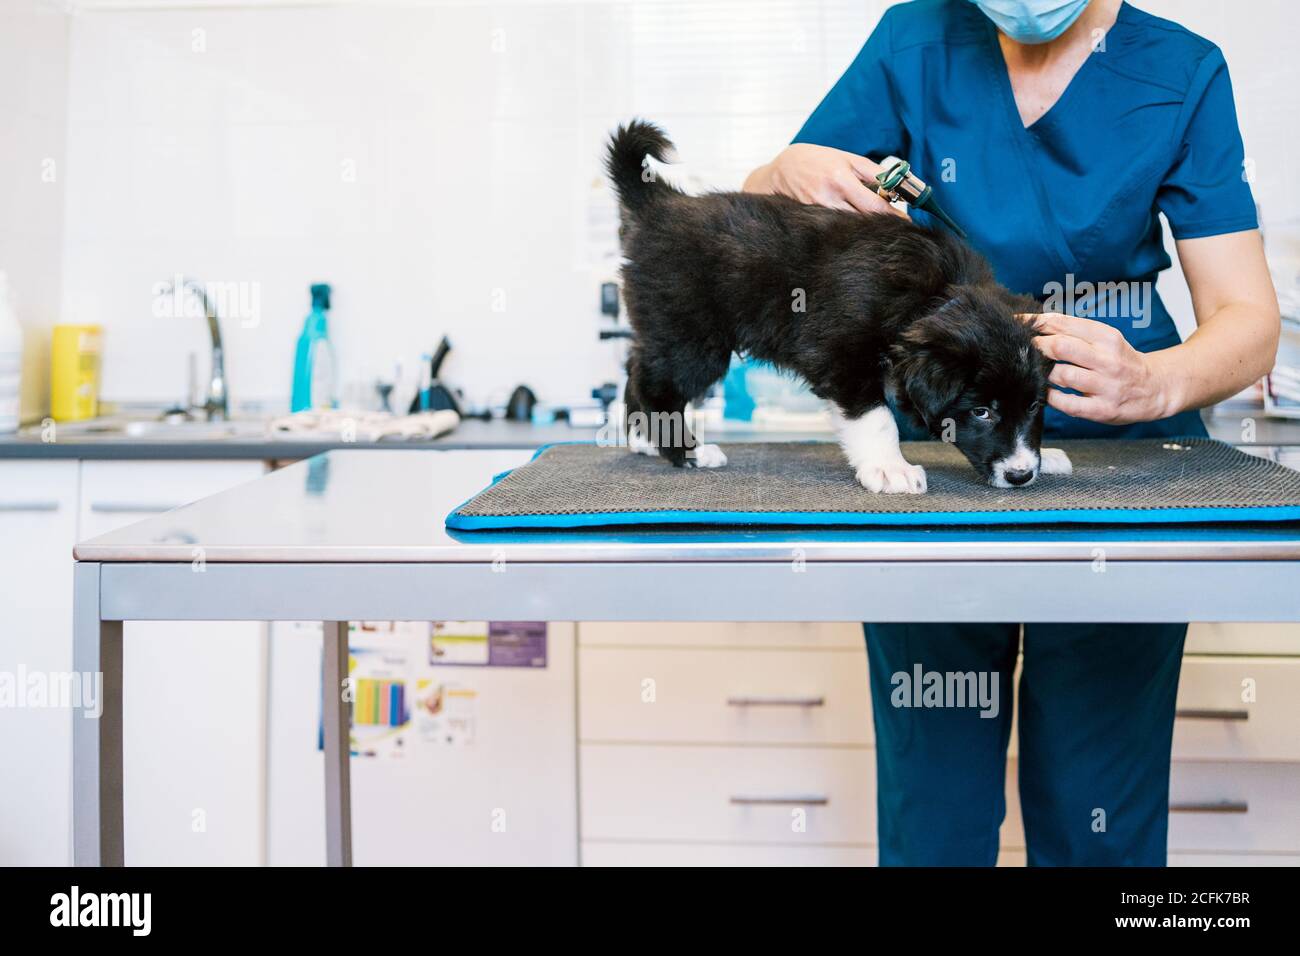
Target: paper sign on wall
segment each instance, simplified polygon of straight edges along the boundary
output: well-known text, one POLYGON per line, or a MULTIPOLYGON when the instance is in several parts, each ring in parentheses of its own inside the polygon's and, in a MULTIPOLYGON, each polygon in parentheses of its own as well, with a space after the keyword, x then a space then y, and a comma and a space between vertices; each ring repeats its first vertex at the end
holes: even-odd
POLYGON ((474 744, 477 726, 477 691, 464 685, 440 682, 432 678, 421 678, 414 682, 415 698, 414 723, 419 737, 424 743, 457 746, 474 744))
POLYGON ((541 668, 547 667, 546 622, 483 622, 447 621, 433 623, 429 642, 429 663, 441 665, 541 668))
MULTIPOLYGON (((347 691, 351 708, 351 752, 358 757, 398 757, 425 746, 469 746, 476 741, 479 692, 469 681, 448 679, 438 669, 447 666, 526 668, 547 667, 547 626, 545 622, 444 621, 440 622, 353 622, 349 627, 349 666, 347 691)), ((318 724, 318 748, 323 746, 323 726, 318 724)))

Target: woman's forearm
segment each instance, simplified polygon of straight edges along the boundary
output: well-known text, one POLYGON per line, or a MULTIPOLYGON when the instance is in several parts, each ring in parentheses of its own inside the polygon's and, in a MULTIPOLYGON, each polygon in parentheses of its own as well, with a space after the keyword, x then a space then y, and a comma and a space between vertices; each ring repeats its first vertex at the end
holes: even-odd
POLYGON ((1191 294, 1198 329, 1182 344, 1152 356, 1153 366, 1163 374, 1171 412, 1205 407, 1235 395, 1269 372, 1275 362, 1280 332, 1279 306, 1258 230, 1177 241, 1177 251, 1191 294))
POLYGON ((1280 321, 1277 313, 1254 303, 1229 303, 1199 324, 1195 332, 1182 344, 1148 355, 1153 370, 1161 380, 1161 389, 1166 405, 1163 417, 1208 406, 1233 396, 1254 383, 1271 370, 1277 351, 1280 321))
POLYGON ((1202 408, 1237 394, 1268 372, 1275 361, 1280 332, 1279 310, 1258 230, 1178 241, 1177 248, 1192 298, 1198 328, 1184 343, 1149 354, 1134 349, 1117 327, 1093 320, 1049 312, 1033 317, 1041 334, 1034 342, 1044 355, 1056 362, 1049 379, 1058 388, 1049 392, 1048 402, 1063 413, 1096 422, 1119 425, 1163 419, 1187 410, 1202 408))

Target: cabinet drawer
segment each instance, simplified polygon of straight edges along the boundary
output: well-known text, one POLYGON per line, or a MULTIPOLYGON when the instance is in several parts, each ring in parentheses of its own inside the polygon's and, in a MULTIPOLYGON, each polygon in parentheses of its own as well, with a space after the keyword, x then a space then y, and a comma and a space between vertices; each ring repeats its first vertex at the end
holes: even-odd
POLYGON ((1297 796, 1300 792, 1300 764, 1221 762, 1175 762, 1171 774, 1169 845, 1170 851, 1203 851, 1300 854, 1300 814, 1297 810, 1297 796))
POLYGON ((87 461, 82 464, 81 515, 79 538, 85 540, 215 494, 260 477, 266 470, 260 461, 87 461))
POLYGON ((864 634, 860 623, 708 623, 602 622, 584 622, 579 625, 579 646, 667 647, 674 646, 699 648, 786 648, 794 650, 835 648, 844 649, 864 649, 864 634))
MULTIPOLYGON (((1169 837, 1169 851, 1205 851, 1247 853, 1300 853, 1300 820, 1295 795, 1300 792, 1300 764, 1228 762, 1175 761, 1171 767, 1169 837)), ((1003 849, 1024 850, 1025 840, 1017 783, 1017 761, 1009 761, 1006 783, 1007 816, 999 834, 1003 849)))
POLYGON ((1279 656, 1300 656, 1300 623, 1194 623, 1189 626, 1185 649, 1187 654, 1231 654, 1235 655, 1256 654, 1279 656))
POLYGON ((857 651, 702 650, 678 648, 648 649, 585 646, 579 653, 579 706, 581 739, 590 741, 683 742, 801 744, 869 744, 873 738, 865 652, 857 651))
POLYGON ((588 840, 642 840, 796 844, 874 844, 876 824, 874 754, 870 749, 765 747, 749 748, 587 744, 580 748, 581 836, 588 840))
POLYGON ((43 522, 51 515, 72 513, 77 492, 78 464, 74 461, 36 461, 15 460, 0 462, 0 520, 5 520, 4 531, 13 535, 22 522, 43 522))
POLYGON ((1300 658, 1198 657, 1184 658, 1179 687, 1173 747, 1174 758, 1265 761, 1272 760, 1300 761, 1300 658), (1253 700, 1242 701, 1248 689, 1253 700))
POLYGON ((876 865, 877 851, 872 847, 782 846, 763 846, 735 844, 650 843, 589 841, 582 844, 582 865, 590 867, 620 867, 643 866, 660 867, 683 866, 716 867, 771 866, 779 867, 830 866, 860 867, 876 865))
MULTIPOLYGON (((582 866, 594 867, 637 866, 820 866, 870 867, 878 865, 877 847, 837 846, 763 846, 736 844, 645 843, 611 841, 589 841, 582 844, 582 866)), ((1300 857, 1262 854, 1206 855, 1189 855, 1170 854, 1169 865, 1234 866, 1295 866, 1300 857)), ((1027 853, 1022 849, 1004 849, 999 854, 996 866, 1001 867, 1023 867, 1027 865, 1027 853)))

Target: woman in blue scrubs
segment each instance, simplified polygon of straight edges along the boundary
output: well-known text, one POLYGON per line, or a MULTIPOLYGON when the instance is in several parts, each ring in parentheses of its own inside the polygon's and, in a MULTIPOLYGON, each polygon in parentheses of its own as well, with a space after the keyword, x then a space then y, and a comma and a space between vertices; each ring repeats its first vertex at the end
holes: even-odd
MULTIPOLYGON (((853 63, 784 152, 748 178, 745 188, 860 212, 894 211, 863 185, 880 168, 867 157, 907 157, 1009 288, 1046 301, 1040 349, 1056 361, 1043 438, 1205 435, 1198 410, 1250 386, 1272 367, 1280 328, 1277 302, 1265 264, 1226 64, 1218 47, 1181 27, 1116 0, 919 0, 889 8, 853 63), (1159 213, 1167 217, 1190 290, 1198 329, 1182 342, 1153 284, 1169 265, 1159 213)), ((1023 654, 1019 692, 1019 784, 1030 865, 1165 865, 1171 737, 1185 625, 1055 625, 865 625, 877 740, 880 863, 884 865, 992 865, 997 859, 1011 706, 990 719, 977 709, 892 707, 893 675, 914 670, 996 674, 1003 702, 1010 701, 1017 656, 1023 654)))

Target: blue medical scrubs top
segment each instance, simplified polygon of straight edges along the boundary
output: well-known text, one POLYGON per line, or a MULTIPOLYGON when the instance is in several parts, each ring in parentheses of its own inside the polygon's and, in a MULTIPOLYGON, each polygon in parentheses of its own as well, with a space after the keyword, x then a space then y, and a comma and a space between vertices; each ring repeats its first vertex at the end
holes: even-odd
MULTIPOLYGON (((1115 23, 1050 110, 1026 129, 1018 112, 994 25, 970 0, 918 0, 889 8, 850 67, 793 139, 881 159, 889 154, 908 159, 945 209, 992 264, 998 280, 1016 292, 1032 295, 1062 311, 1114 324, 1139 351, 1154 351, 1180 343, 1174 322, 1154 290, 1157 274, 1170 266, 1158 213, 1163 211, 1177 240, 1255 229, 1257 225, 1227 67, 1219 48, 1180 26, 1123 4, 1115 23)), ((1045 434, 1058 437, 1130 437, 1206 434, 1198 412, 1189 411, 1159 422, 1109 427, 1046 410, 1045 434)), ((913 211, 915 221, 930 222, 925 213, 913 211)))

